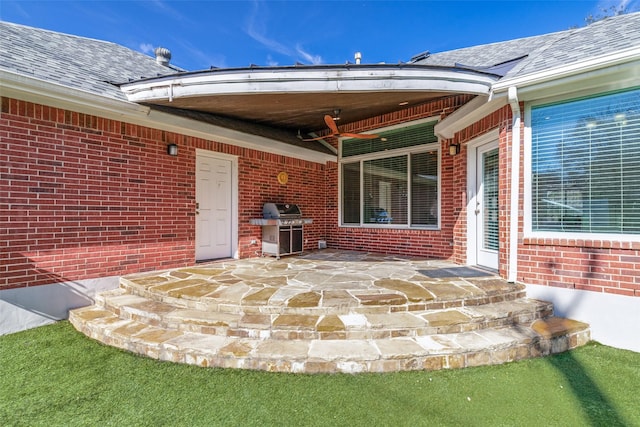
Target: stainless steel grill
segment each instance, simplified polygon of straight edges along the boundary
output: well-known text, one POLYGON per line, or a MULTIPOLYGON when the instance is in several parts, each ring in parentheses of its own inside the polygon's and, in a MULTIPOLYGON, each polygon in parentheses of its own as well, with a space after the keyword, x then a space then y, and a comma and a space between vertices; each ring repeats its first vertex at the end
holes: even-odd
POLYGON ((265 203, 263 206, 263 218, 250 220, 251 225, 262 225, 262 255, 272 255, 279 259, 280 255, 286 255, 303 252, 304 239, 304 224, 312 224, 312 219, 306 218, 302 218, 302 214, 299 206, 295 204, 273 203, 265 203))
POLYGON ((263 218, 266 219, 274 218, 275 219, 298 219, 302 217, 301 211, 298 205, 294 204, 265 203, 263 206, 263 218))

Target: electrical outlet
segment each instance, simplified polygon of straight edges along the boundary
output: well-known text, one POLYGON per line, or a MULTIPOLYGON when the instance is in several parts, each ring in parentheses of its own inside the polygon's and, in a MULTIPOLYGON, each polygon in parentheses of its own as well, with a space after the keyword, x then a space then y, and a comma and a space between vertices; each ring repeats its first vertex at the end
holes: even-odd
POLYGON ((250 242, 251 245, 255 245, 257 243, 255 239, 252 239, 250 242))

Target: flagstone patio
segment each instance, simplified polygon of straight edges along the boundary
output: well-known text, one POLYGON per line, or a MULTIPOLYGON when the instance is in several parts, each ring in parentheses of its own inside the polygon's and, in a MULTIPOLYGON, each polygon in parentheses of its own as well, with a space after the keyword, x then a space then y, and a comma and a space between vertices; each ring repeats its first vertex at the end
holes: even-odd
POLYGON ((457 266, 444 261, 406 258, 396 256, 332 250, 321 250, 298 256, 219 261, 186 268, 121 277, 120 288, 100 294, 94 305, 71 311, 71 323, 85 334, 104 343, 154 358, 195 365, 291 372, 381 372, 422 369, 442 369, 494 364, 560 352, 585 344, 590 338, 588 325, 575 321, 554 317, 551 303, 527 299, 522 285, 511 284, 484 270, 457 266))

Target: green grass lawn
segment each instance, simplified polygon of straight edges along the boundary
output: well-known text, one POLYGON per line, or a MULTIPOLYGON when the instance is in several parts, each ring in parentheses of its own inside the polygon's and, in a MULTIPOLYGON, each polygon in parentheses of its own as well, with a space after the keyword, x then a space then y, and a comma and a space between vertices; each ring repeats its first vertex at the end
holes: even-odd
POLYGON ((83 425, 152 426, 347 425, 352 426, 443 425, 467 426, 534 425, 577 426, 581 425, 640 426, 640 354, 611 348, 593 343, 579 349, 556 356, 496 366, 449 371, 346 375, 301 375, 204 368, 154 361, 99 344, 76 332, 67 321, 0 338, 0 425, 53 426, 83 425))

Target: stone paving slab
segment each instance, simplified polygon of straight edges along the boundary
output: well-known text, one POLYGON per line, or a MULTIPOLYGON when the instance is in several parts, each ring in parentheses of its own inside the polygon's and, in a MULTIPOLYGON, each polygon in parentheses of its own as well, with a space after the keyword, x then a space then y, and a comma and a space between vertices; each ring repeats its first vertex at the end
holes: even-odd
POLYGON ((192 309, 180 309, 169 312, 164 318, 168 323, 174 324, 185 323, 209 326, 214 326, 233 327, 238 326, 242 318, 242 315, 231 313, 211 312, 192 309))
POLYGON ((566 319, 554 318, 552 304, 524 298, 524 288, 490 275, 455 277, 428 277, 423 273, 432 270, 453 268, 448 262, 353 252, 325 250, 294 257, 230 260, 161 272, 142 273, 121 278, 121 288, 98 295, 94 306, 71 311, 70 320, 78 330, 99 341, 153 358, 196 365, 287 372, 381 372, 422 369, 449 369, 500 363, 559 352, 585 344, 589 339, 588 325, 566 319))
MULTIPOLYGON (((518 336, 519 332, 511 327, 494 331, 481 337, 477 334, 453 334, 414 338, 396 338, 380 340, 301 340, 283 341, 244 339, 161 330, 131 322, 125 327, 119 328, 119 334, 131 334, 130 339, 94 336, 94 338, 125 349, 159 359, 205 366, 213 366, 288 372, 344 372, 348 373, 427 369, 449 369, 500 363, 548 354, 569 349, 573 340, 578 345, 584 344, 588 338, 588 330, 577 331, 571 336, 546 340, 533 332, 524 334, 525 338, 533 338, 528 344, 517 341, 510 342, 509 338, 518 336), (483 340, 492 342, 490 346, 478 345, 483 340)), ((71 319, 73 324, 83 331, 88 325, 77 322, 82 318, 74 312, 71 319)))
POLYGON ((369 328, 376 329, 412 329, 426 327, 429 323, 422 318, 411 313, 398 312, 400 313, 378 314, 365 314, 369 328))
POLYGON ((220 283, 213 283, 206 280, 204 283, 186 287, 182 287, 168 291, 167 294, 172 297, 176 298, 197 299, 205 296, 211 294, 217 290, 221 285, 220 283))
MULTIPOLYGON (((211 310, 211 306, 183 308, 130 294, 112 293, 101 304, 104 308, 115 309, 116 314, 120 314, 121 306, 123 315, 149 325, 171 327, 183 330, 202 333, 252 337, 270 337, 276 339, 375 339, 443 333, 468 332, 486 327, 500 327, 524 320, 530 322, 541 317, 538 307, 548 307, 548 303, 521 300, 491 304, 486 306, 461 307, 454 309, 398 312, 331 314, 331 307, 326 307, 327 314, 317 312, 313 314, 291 312, 281 316, 280 311, 268 312, 246 311, 243 315, 234 304, 228 304, 229 310, 220 310, 221 306, 211 310), (126 307, 127 301, 133 304, 126 307), (294 331, 304 332, 295 335, 294 331)), ((301 293, 304 297, 310 293, 301 293)))
POLYGON ((311 344, 308 355, 309 359, 319 359, 325 361, 335 361, 333 360, 348 361, 355 360, 360 361, 375 360, 380 357, 380 352, 373 342, 364 340, 313 340, 311 344))
POLYGON ((454 310, 447 310, 437 311, 430 313, 423 314, 422 317, 428 322, 429 326, 437 327, 446 326, 458 325, 470 321, 470 316, 466 315, 458 310, 452 309, 454 310))
MULTIPOLYGON (((441 261, 414 260, 407 258, 325 250, 297 257, 287 257, 277 261, 265 258, 219 262, 206 266, 180 269, 165 272, 140 274, 123 278, 123 285, 133 293, 141 292, 143 296, 149 296, 145 292, 154 290, 173 298, 172 302, 209 296, 212 308, 236 304, 262 306, 265 312, 274 312, 278 309, 285 310, 334 308, 339 305, 346 312, 354 307, 375 312, 379 307, 389 311, 401 308, 406 311, 421 308, 419 304, 443 302, 442 308, 447 306, 476 305, 485 301, 473 301, 469 299, 486 297, 506 290, 515 291, 524 288, 490 277, 449 279, 430 279, 418 272, 452 265, 441 261), (264 288, 277 288, 274 292, 264 288)), ((434 305, 427 308, 438 308, 434 305)))
POLYGON ((412 339, 408 338, 394 338, 396 339, 376 340, 375 343, 382 357, 386 359, 404 359, 424 355, 425 353, 425 348, 420 345, 419 343, 412 339))

